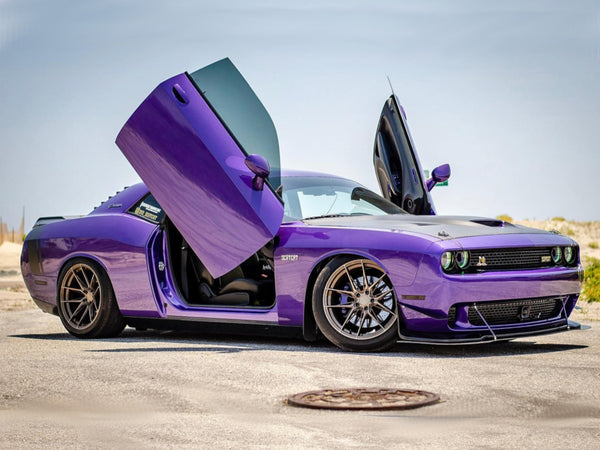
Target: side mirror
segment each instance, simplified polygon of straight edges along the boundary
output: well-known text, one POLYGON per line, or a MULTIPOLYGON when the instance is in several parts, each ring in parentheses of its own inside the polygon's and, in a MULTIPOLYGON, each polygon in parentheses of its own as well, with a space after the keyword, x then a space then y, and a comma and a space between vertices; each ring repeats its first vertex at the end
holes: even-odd
POLYGON ((443 164, 433 169, 431 178, 426 180, 426 186, 428 191, 431 191, 436 184, 448 180, 451 174, 451 170, 449 164, 443 164))
POLYGON ((256 154, 250 154, 245 159, 245 164, 255 175, 252 181, 252 186, 254 190, 262 191, 264 187, 264 180, 269 176, 270 172, 270 167, 269 163, 263 156, 256 154))

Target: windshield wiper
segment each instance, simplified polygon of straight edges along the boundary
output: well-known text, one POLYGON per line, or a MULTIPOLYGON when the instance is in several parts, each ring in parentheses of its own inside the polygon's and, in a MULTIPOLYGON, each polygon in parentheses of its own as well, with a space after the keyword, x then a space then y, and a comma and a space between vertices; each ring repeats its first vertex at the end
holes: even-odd
POLYGON ((338 213, 336 214, 330 214, 314 216, 309 217, 301 219, 302 220, 307 220, 325 218, 329 218, 344 217, 362 215, 369 215, 366 213, 352 213, 350 214, 346 213, 342 214, 338 213))
POLYGON ((320 215, 304 218, 301 220, 306 220, 322 218, 327 218, 344 217, 349 215, 347 214, 328 214, 324 215, 320 215))

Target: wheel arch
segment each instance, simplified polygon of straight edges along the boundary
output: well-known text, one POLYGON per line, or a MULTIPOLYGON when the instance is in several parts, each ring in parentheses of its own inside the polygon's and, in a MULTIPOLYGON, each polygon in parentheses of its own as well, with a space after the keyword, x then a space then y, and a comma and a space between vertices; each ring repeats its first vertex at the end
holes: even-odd
POLYGON ((337 257, 345 257, 369 259, 379 265, 389 276, 389 272, 383 263, 379 259, 368 253, 353 250, 334 253, 330 253, 322 256, 312 267, 307 283, 304 300, 303 323, 302 331, 304 339, 309 342, 313 342, 317 340, 318 334, 318 326, 315 319, 312 304, 312 295, 315 283, 319 274, 325 265, 337 257))
POLYGON ((115 292, 105 264, 99 259, 86 254, 72 254, 62 262, 57 280, 57 311, 63 325, 70 334, 78 338, 95 338, 114 337, 121 333, 126 325, 115 296, 115 292), (80 292, 84 294, 83 298, 70 299, 62 297, 64 292, 62 286, 72 282, 72 278, 66 278, 79 267, 85 268, 92 273, 88 275, 83 274, 83 278, 76 277, 80 292), (78 322, 74 324, 73 319, 83 305, 78 322), (70 311, 67 303, 76 302, 75 310, 70 311), (89 316, 89 323, 80 323, 89 316), (95 305, 92 309, 91 303, 95 305), (95 282, 95 286, 91 284, 95 282))
MULTIPOLYGON (((106 275, 110 284, 114 295, 114 290, 108 269, 102 260, 92 255, 85 253, 75 253, 70 255, 63 260, 57 273, 56 284, 56 300, 58 303, 60 292, 60 283, 64 274, 66 268, 69 263, 76 259, 83 259, 91 261, 99 265, 106 275)), ((118 300, 117 305, 118 307, 118 300)), ((116 294, 115 297, 116 300, 116 294)))

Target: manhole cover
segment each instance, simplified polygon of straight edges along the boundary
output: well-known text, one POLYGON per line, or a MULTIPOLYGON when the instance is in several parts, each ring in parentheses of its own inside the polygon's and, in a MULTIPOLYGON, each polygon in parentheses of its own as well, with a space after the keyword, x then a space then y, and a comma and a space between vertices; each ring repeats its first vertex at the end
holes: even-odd
POLYGON ((425 391, 382 388, 356 388, 352 389, 330 389, 305 392, 288 397, 288 403, 295 406, 326 409, 365 410, 410 409, 432 404, 439 401, 439 395, 425 391))

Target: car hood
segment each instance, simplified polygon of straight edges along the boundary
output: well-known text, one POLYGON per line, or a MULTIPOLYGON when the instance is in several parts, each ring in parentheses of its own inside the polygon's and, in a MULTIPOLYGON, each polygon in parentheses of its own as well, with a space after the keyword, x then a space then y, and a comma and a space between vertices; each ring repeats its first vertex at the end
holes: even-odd
POLYGON ((513 234, 547 234, 547 231, 520 226, 494 219, 480 217, 458 216, 422 216, 397 214, 376 216, 368 215, 331 217, 310 219, 302 221, 309 226, 384 230, 389 231, 402 231, 426 235, 443 240, 459 238, 490 235, 513 234))

